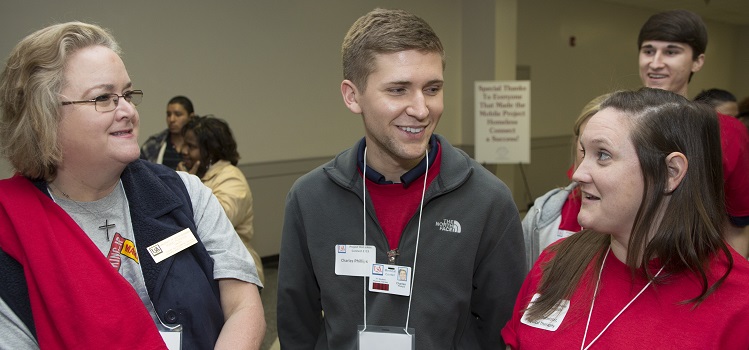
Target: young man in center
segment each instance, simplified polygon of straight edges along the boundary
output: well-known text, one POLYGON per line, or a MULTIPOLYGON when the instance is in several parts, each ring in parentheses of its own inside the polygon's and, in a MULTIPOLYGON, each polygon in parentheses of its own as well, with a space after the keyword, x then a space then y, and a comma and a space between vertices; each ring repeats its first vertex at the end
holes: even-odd
MULTIPOLYGON (((680 94, 688 98, 688 85, 693 74, 701 69, 705 61, 705 52, 708 38, 705 24, 697 14, 684 10, 673 10, 658 13, 650 17, 642 27, 638 37, 639 59, 639 73, 642 83, 647 87, 664 89, 680 94)), ((749 135, 746 128, 738 119, 718 113, 721 136, 726 206, 729 221, 726 225, 726 240, 743 256, 749 256, 749 135)))
POLYGON ((344 79, 340 88, 348 110, 363 117, 365 137, 327 163, 298 179, 288 194, 279 262, 278 331, 282 349, 355 349, 357 345, 375 347, 384 337, 413 344, 420 349, 454 348, 463 349, 504 349, 499 331, 512 314, 513 301, 524 278, 523 236, 518 212, 508 189, 499 179, 434 132, 443 111, 443 72, 446 59, 441 41, 425 21, 405 11, 376 9, 358 19, 347 33, 342 46, 344 79), (407 270, 407 283, 397 281, 400 268, 407 270), (391 333, 384 333, 377 326, 387 327, 391 333))

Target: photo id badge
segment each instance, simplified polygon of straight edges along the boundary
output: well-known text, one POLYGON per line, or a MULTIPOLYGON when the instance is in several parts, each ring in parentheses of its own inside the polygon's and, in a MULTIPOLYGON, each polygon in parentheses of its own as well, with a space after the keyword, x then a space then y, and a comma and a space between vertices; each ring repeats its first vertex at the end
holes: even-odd
POLYGON ((411 268, 407 266, 403 266, 383 264, 373 264, 369 281, 369 291, 374 292, 385 293, 406 296, 410 296, 411 276, 411 268))
POLYGON ((358 342, 358 350, 378 350, 382 349, 395 350, 404 350, 415 349, 415 330, 412 328, 408 328, 408 332, 402 327, 392 327, 367 325, 365 330, 364 325, 359 325, 358 342))
POLYGON ((350 276, 369 277, 372 264, 375 263, 375 259, 376 247, 369 245, 335 245, 335 275, 350 276))
POLYGON ((181 350, 182 336, 182 325, 169 326, 158 324, 157 325, 160 334, 166 345, 168 350, 181 350))

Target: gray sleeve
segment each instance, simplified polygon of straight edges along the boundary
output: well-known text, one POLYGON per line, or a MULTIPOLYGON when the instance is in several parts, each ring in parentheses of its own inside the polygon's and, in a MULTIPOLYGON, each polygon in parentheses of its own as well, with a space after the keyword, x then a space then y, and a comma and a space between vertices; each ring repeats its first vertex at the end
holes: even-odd
POLYGON ((177 172, 182 179, 190 195, 194 214, 194 220, 198 231, 197 233, 214 262, 214 279, 233 278, 254 284, 260 287, 263 286, 259 279, 254 260, 240 239, 218 201, 210 189, 204 185, 198 177, 184 172, 177 172))
POLYGON ((511 318, 515 301, 526 275, 527 270, 522 227, 518 212, 509 190, 502 183, 500 198, 490 203, 494 214, 490 219, 482 238, 481 246, 476 258, 479 263, 475 268, 473 282, 474 288, 471 299, 471 311, 476 318, 477 328, 481 333, 477 339, 484 349, 499 348, 504 347, 504 343, 500 335, 500 331, 511 318))
POLYGON ((536 202, 528 211, 522 221, 522 228, 524 237, 526 260, 526 272, 529 272, 531 268, 535 263, 540 253, 539 247, 538 226, 538 221, 540 214, 540 203, 536 202))
POLYGON ((28 350, 32 349, 37 350, 39 346, 35 338, 26 326, 21 320, 10 308, 1 297, 0 299, 0 350, 28 350))

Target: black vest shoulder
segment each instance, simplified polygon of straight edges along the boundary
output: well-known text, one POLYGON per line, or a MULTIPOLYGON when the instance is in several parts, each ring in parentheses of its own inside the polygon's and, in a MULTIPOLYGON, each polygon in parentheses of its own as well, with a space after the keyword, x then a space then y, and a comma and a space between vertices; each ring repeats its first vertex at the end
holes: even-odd
MULTIPOLYGON (((131 219, 147 289, 161 321, 168 324, 181 324, 183 328, 183 349, 193 349, 212 348, 223 326, 223 313, 221 309, 218 283, 213 277, 213 261, 197 234, 190 196, 180 176, 173 169, 141 160, 137 160, 127 166, 121 177, 124 189, 130 205, 131 219), (147 247, 185 229, 189 228, 198 240, 197 244, 157 264, 150 257, 147 247)), ((23 267, 15 260, 0 249, 0 296, 32 332, 36 336, 23 267)), ((35 186, 48 195, 46 182, 34 181, 35 186)))

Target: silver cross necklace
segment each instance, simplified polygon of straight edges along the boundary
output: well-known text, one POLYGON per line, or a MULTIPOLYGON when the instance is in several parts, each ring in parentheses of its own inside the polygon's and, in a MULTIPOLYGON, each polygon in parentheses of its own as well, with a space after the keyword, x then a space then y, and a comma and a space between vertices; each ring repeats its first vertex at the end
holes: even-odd
MULTIPOLYGON (((100 220, 101 219, 98 215, 71 198, 70 196, 55 185, 54 186, 55 192, 60 192, 64 197, 95 217, 100 220)), ((108 242, 110 240, 109 235, 109 229, 117 226, 113 223, 109 223, 106 218, 104 225, 98 226, 99 229, 106 230, 106 237, 108 242)), ((53 187, 52 183, 47 183, 51 189, 53 187)))

